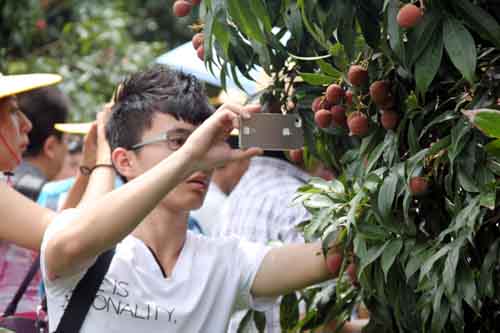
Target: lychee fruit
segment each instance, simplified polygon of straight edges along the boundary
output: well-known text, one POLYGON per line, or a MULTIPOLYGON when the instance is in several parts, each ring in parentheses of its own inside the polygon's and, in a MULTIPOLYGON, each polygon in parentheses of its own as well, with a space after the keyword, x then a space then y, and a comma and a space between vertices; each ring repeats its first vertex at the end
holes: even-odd
POLYGON ((328 87, 326 91, 326 97, 327 101, 333 104, 337 104, 341 103, 343 96, 344 98, 345 92, 341 86, 337 84, 333 84, 329 86, 328 87))
POLYGON ((289 152, 290 158, 291 161, 297 164, 302 164, 303 162, 303 150, 301 149, 294 149, 289 152))
POLYGON ((204 50, 204 46, 202 45, 196 50, 198 58, 203 61, 204 61, 205 54, 204 50))
POLYGON ((332 116, 332 120, 335 125, 345 127, 347 124, 347 119, 346 112, 345 108, 339 105, 334 105, 330 110, 332 116))
POLYGON ((359 65, 355 65, 351 66, 348 72, 348 79, 349 81, 352 85, 357 87, 362 86, 368 82, 368 72, 366 69, 359 65))
POLYGON ((348 90, 345 94, 345 103, 350 106, 353 104, 353 92, 350 90, 348 90))
POLYGON ((347 122, 351 137, 352 136, 365 136, 369 131, 369 124, 367 116, 361 112, 357 111, 349 115, 347 122))
POLYGON ((357 268, 355 264, 353 263, 350 263, 346 269, 346 272, 348 275, 352 283, 356 283, 357 281, 357 268))
POLYGON ((332 120, 332 114, 329 110, 323 109, 321 109, 315 113, 315 117, 314 118, 316 123, 318 127, 323 128, 327 128, 331 126, 332 120))
POLYGON ((340 268, 342 261, 342 257, 341 255, 337 253, 332 253, 334 254, 329 254, 326 259, 326 265, 329 272, 334 275, 337 274, 340 268))
POLYGON ((410 185, 409 183, 410 188, 410 192, 414 195, 421 195, 426 193, 428 189, 429 185, 428 181, 426 178, 419 176, 415 177, 410 178, 410 185))
POLYGON ((178 0, 174 2, 173 8, 173 12, 175 16, 180 17, 184 17, 188 15, 191 11, 192 7, 192 3, 189 1, 182 0, 178 0))
POLYGON ((393 109, 395 105, 394 98, 391 96, 389 96, 386 100, 376 105, 382 110, 386 110, 393 109))
POLYGON ((323 97, 316 97, 313 101, 311 107, 314 113, 315 112, 316 112, 322 108, 321 105, 323 101, 323 97))
POLYGON ((400 117, 398 113, 393 110, 383 110, 380 119, 382 125, 384 129, 388 130, 392 130, 396 128, 399 122, 400 117))
POLYGON ((47 27, 47 23, 45 19, 39 19, 37 20, 35 25, 36 25, 37 30, 42 31, 46 29, 47 27))
POLYGON ((420 8, 413 4, 407 4, 401 8, 397 16, 397 21, 400 27, 405 28, 411 28, 415 26, 422 20, 423 16, 423 12, 420 8))
POLYGON ((384 104, 385 102, 386 104, 390 97, 391 99, 390 88, 389 83, 386 81, 376 81, 370 85, 370 95, 375 104, 379 105, 379 106, 384 104))
POLYGON ((192 42, 193 48, 197 50, 203 43, 204 41, 204 34, 200 32, 200 33, 195 34, 192 38, 192 42))

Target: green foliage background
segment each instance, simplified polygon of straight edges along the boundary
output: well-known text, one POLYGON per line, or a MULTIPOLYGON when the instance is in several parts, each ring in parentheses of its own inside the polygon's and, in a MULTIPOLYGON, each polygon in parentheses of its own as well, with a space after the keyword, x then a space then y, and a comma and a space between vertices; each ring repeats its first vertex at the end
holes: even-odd
POLYGON ((107 1, 87 0, 83 1, 71 0, 0 0, 0 71, 4 74, 13 74, 35 72, 54 72, 62 75, 65 81, 59 86, 71 99, 73 108, 71 116, 73 121, 86 121, 94 119, 95 112, 109 99, 117 83, 128 73, 133 72, 153 62, 156 57, 185 41, 191 39, 192 33, 188 26, 194 22, 193 16, 181 19, 174 19, 171 8, 173 0, 115 0, 107 1))

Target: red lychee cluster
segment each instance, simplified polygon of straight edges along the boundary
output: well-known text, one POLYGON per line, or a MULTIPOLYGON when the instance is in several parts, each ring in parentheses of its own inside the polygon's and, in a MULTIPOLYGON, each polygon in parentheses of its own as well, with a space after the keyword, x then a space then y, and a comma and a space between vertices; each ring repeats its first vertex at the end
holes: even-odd
POLYGON ((394 109, 395 105, 395 101, 391 91, 390 85, 388 81, 376 81, 371 84, 370 89, 370 95, 373 102, 380 108, 381 112, 380 122, 383 127, 387 130, 392 130, 396 128, 399 122, 399 115, 394 109))
MULTIPOLYGON (((318 97, 312 102, 312 109, 315 113, 315 121, 318 127, 323 128, 328 128, 332 126, 348 128, 350 135, 357 136, 365 136, 369 130, 369 122, 367 116, 361 112, 357 111, 348 113, 348 111, 353 105, 354 94, 353 90, 347 89, 336 83, 327 86, 324 96, 318 97)), ((369 81, 369 75, 367 69, 360 65, 355 64, 350 67, 347 76, 349 82, 355 91, 367 85, 369 81)))
POLYGON ((332 84, 326 88, 325 96, 317 97, 312 104, 312 109, 315 113, 315 121, 318 127, 323 128, 328 128, 334 126, 346 127, 347 125, 346 107, 343 105, 352 105, 352 92, 346 91, 338 84, 332 84))

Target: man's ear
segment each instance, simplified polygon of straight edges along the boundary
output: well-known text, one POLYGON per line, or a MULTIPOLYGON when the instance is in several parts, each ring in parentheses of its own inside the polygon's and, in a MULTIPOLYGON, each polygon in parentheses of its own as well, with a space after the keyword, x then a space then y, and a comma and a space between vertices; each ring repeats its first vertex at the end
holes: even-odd
POLYGON ((44 155, 51 159, 52 159, 56 158, 59 145, 64 144, 61 139, 58 138, 54 135, 50 135, 45 141, 43 145, 43 151, 44 155))
POLYGON ((125 177, 129 179, 133 178, 136 176, 134 167, 135 163, 135 157, 133 153, 123 148, 119 147, 114 150, 111 155, 112 161, 118 173, 125 177))

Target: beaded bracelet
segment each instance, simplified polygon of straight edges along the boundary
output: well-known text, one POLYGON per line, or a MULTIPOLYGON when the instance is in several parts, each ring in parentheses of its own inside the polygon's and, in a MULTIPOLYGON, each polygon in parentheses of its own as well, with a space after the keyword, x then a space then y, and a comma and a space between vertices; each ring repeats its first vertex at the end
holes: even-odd
POLYGON ((114 168, 112 164, 96 164, 95 166, 91 167, 84 166, 80 166, 79 170, 83 175, 88 176, 96 169, 101 167, 114 168))

